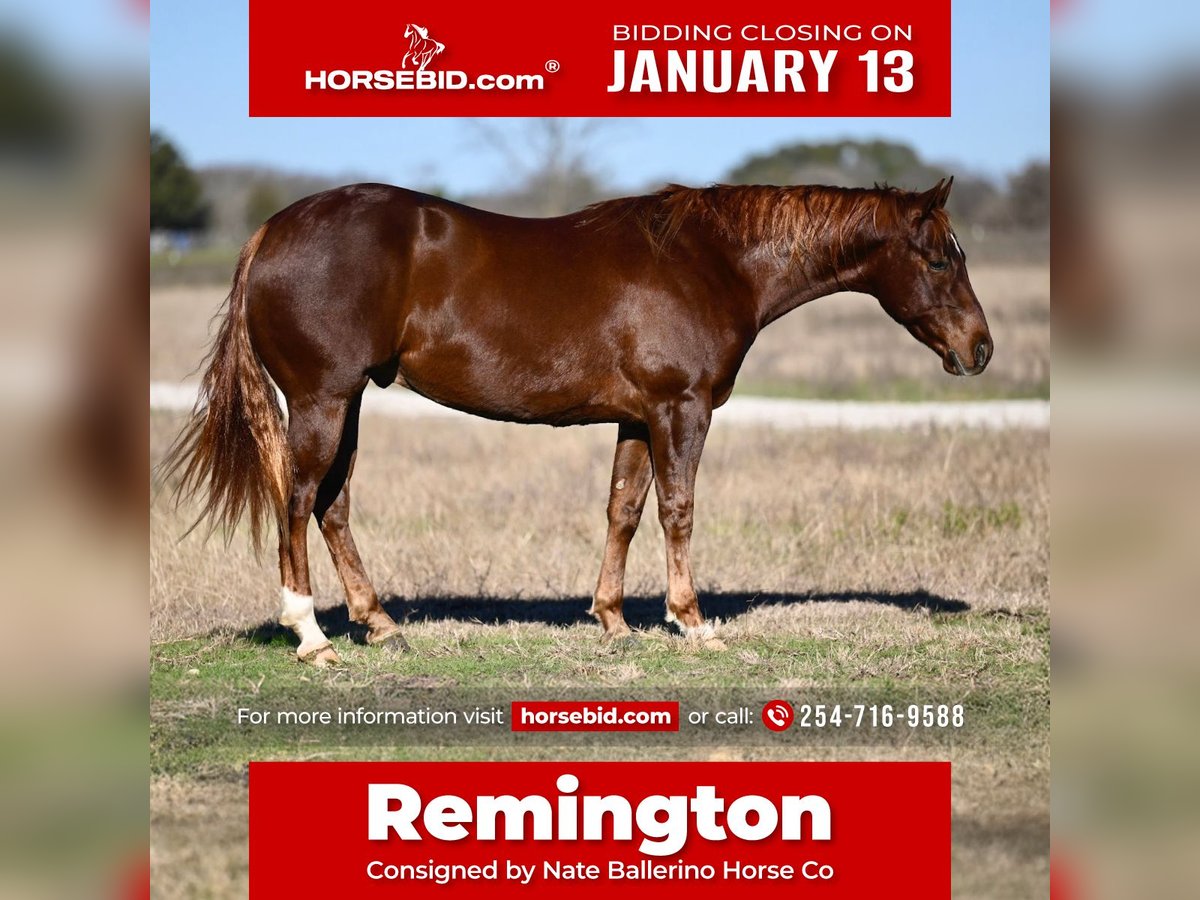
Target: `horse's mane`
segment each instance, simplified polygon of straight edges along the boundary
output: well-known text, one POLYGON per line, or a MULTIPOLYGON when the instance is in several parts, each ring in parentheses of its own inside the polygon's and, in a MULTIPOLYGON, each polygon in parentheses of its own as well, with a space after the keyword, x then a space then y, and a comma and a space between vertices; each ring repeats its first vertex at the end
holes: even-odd
MULTIPOLYGON (((869 188, 846 188, 821 185, 776 186, 772 185, 717 185, 696 189, 672 184, 655 193, 598 202, 580 212, 580 224, 606 227, 631 220, 643 233, 656 253, 666 253, 687 222, 705 222, 731 241, 744 246, 763 244, 776 253, 802 257, 830 253, 841 258, 852 240, 866 233, 875 237, 886 235, 907 221, 905 212, 914 208, 915 193, 882 184, 869 188)), ((939 208, 930 212, 936 226, 949 240, 950 224, 945 211, 939 208)))

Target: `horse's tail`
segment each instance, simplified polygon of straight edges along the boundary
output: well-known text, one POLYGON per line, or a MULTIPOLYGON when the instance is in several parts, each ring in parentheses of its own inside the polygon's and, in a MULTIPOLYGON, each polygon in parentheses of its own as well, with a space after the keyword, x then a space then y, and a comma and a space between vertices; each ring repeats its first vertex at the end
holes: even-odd
POLYGON ((267 229, 265 224, 243 245, 236 269, 224 319, 206 359, 200 394, 187 425, 174 442, 158 469, 165 480, 179 474, 173 493, 176 501, 201 495, 204 507, 189 532, 205 519, 211 520, 211 530, 223 525, 228 540, 247 506, 255 550, 261 546, 261 526, 269 511, 273 514, 281 534, 285 534, 292 476, 292 462, 277 394, 249 340, 246 317, 246 299, 249 268, 267 229))

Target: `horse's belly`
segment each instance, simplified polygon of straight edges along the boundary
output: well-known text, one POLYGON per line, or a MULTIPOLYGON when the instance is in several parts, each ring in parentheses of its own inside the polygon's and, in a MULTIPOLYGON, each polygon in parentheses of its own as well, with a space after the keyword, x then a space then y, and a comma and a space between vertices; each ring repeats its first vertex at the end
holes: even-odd
POLYGON ((418 393, 445 406, 494 420, 556 425, 567 425, 622 421, 634 414, 632 398, 619 379, 589 377, 562 361, 547 365, 529 361, 524 365, 494 363, 479 355, 462 351, 452 346, 442 346, 437 353, 402 353, 396 380, 418 393))

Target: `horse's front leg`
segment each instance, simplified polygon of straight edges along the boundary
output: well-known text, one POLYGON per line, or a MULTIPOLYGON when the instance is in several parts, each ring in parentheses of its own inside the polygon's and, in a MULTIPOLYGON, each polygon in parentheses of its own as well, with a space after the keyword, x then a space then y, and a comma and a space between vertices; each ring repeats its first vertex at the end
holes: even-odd
POLYGON ((652 478, 652 471, 647 428, 640 424, 621 424, 619 428, 607 507, 608 529, 603 561, 590 613, 599 620, 604 630, 603 640, 607 642, 631 634, 623 615, 623 586, 628 549, 639 523, 652 478))
POLYGON ((690 562, 690 540, 692 536, 695 480, 711 417, 711 404, 707 395, 667 403, 655 408, 648 423, 660 522, 664 530, 668 571, 667 622, 677 622, 688 639, 703 641, 718 649, 723 646, 715 639, 712 627, 705 623, 698 606, 690 562))

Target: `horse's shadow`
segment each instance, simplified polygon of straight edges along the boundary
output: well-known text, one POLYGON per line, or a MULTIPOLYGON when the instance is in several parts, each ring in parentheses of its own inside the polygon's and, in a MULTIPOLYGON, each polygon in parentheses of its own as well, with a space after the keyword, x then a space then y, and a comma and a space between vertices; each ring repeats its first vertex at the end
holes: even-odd
MULTIPOLYGON (((528 623, 562 626, 595 622, 587 612, 591 603, 591 596, 528 599, 462 595, 434 595, 409 599, 396 596, 385 597, 381 602, 388 613, 400 624, 445 621, 466 621, 487 624, 528 623)), ((707 592, 701 595, 701 608, 706 618, 728 620, 757 608, 819 603, 869 602, 909 611, 923 611, 936 614, 959 614, 971 609, 966 602, 919 590, 905 592, 879 591, 853 591, 822 593, 707 592)), ((628 596, 623 600, 626 622, 635 629, 662 625, 664 620, 664 595, 628 596)), ((316 612, 321 629, 330 637, 350 636, 359 641, 363 641, 364 629, 350 622, 345 604, 316 612)), ((270 643, 282 636, 290 636, 291 631, 270 620, 243 633, 243 637, 255 643, 270 643)))

